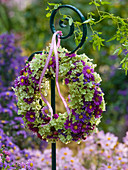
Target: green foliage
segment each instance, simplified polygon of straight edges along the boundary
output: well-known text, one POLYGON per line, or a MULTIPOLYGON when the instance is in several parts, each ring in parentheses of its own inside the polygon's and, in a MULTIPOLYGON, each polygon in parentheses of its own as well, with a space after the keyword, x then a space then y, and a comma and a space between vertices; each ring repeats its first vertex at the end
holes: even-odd
POLYGON ((104 46, 103 42, 106 41, 97 34, 103 34, 100 32, 97 33, 94 33, 92 36, 92 40, 89 42, 93 42, 93 47, 95 51, 97 46, 98 48, 98 50, 100 50, 102 45, 103 46, 104 46))
POLYGON ((50 17, 53 10, 58 8, 61 4, 51 3, 48 2, 49 7, 48 5, 47 8, 44 10, 48 11, 48 14, 47 12, 46 17, 50 17))
MULTIPOLYGON (((107 1, 97 0, 90 0, 92 1, 88 4, 90 5, 94 5, 96 9, 99 18, 97 20, 93 18, 96 17, 96 14, 92 12, 87 13, 87 20, 82 23, 77 21, 73 21, 73 19, 71 16, 63 15, 63 19, 68 18, 70 27, 71 26, 73 22, 75 26, 75 32, 74 30, 76 46, 77 45, 78 45, 81 39, 82 35, 82 30, 80 29, 80 25, 85 24, 85 23, 88 24, 92 32, 92 36, 91 34, 92 39, 89 41, 93 43, 92 44, 94 50, 98 49, 100 52, 101 46, 104 46, 103 42, 107 42, 105 43, 112 41, 116 39, 119 43, 121 47, 120 47, 118 51, 118 55, 120 55, 122 52, 124 47, 122 47, 122 43, 127 44, 128 42, 128 26, 127 19, 125 19, 105 11, 100 10, 99 7, 103 6, 107 4, 107 5, 111 4, 111 3, 107 1), (96 25, 101 23, 101 21, 105 20, 109 20, 107 19, 111 19, 113 24, 115 23, 117 28, 116 27, 117 31, 115 31, 115 33, 109 40, 105 40, 105 39, 99 36, 99 34, 103 35, 103 32, 99 32, 92 27, 96 26, 96 25)), ((125 57, 124 60, 121 61, 122 67, 125 71, 126 74, 127 70, 127 60, 125 57)), ((56 9, 60 4, 50 3, 47 4, 55 7, 52 9, 56 9)), ((49 16, 51 15, 52 10, 48 7, 46 8, 51 11, 46 14, 49 16)))
POLYGON ((122 68, 125 70, 125 74, 127 75, 128 67, 128 52, 125 58, 124 56, 124 58, 120 63, 122 64, 122 68))

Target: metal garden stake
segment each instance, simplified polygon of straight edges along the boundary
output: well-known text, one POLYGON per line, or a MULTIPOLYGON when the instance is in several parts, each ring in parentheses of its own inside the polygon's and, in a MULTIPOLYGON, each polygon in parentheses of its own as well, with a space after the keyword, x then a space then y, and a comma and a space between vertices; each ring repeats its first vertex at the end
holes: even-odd
MULTIPOLYGON (((80 17, 83 29, 83 35, 81 39, 81 41, 77 47, 72 51, 71 52, 70 54, 74 53, 77 50, 81 47, 82 47, 82 46, 85 41, 87 33, 87 28, 85 23, 82 23, 85 21, 85 17, 83 15, 78 9, 73 6, 69 5, 62 5, 57 8, 58 9, 53 10, 53 11, 50 18, 50 26, 52 33, 55 33, 56 31, 54 25, 54 19, 56 14, 59 9, 64 8, 68 8, 76 12, 78 15, 80 17)), ((51 80, 51 105, 53 110, 53 114, 55 114, 55 78, 54 78, 52 79, 51 80)), ((52 170, 56 170, 56 143, 52 143, 52 170)), ((74 32, 74 23, 72 23, 70 27, 70 29, 69 33, 65 36, 60 36, 60 39, 65 39, 70 37, 74 32)), ((39 51, 32 53, 30 57, 29 56, 28 61, 31 61, 35 54, 39 54, 43 52, 42 51, 39 51)), ((65 27, 66 27, 66 24, 65 26, 63 22, 61 19, 59 22, 60 27, 64 28, 65 27)), ((65 20, 69 20, 67 17, 65 20)))

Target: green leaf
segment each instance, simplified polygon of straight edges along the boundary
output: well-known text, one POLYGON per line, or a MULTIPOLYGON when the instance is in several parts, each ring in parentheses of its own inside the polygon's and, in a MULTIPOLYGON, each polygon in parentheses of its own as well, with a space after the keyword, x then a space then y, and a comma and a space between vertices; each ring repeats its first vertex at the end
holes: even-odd
POLYGON ((126 59, 126 57, 122 60, 121 60, 120 64, 124 63, 126 59))
POLYGON ((116 35, 115 35, 110 39, 105 42, 109 42, 116 39, 116 35))
POLYGON ((45 9, 46 11, 50 9, 47 5, 47 8, 45 9))
POLYGON ((93 2, 90 2, 89 5, 92 5, 93 2))
POLYGON ((73 22, 73 19, 71 18, 69 18, 69 26, 71 26, 73 22))
POLYGON ((120 43, 124 43, 126 41, 126 37, 125 37, 121 39, 120 42, 120 43))
POLYGON ((91 12, 87 14, 94 16, 96 15, 92 12, 91 12))
POLYGON ((79 26, 83 24, 82 23, 77 21, 74 22, 74 23, 77 28, 78 24, 79 26))
POLYGON ((48 5, 53 6, 57 5, 54 3, 49 3, 48 1, 48 5))
POLYGON ((99 6, 101 5, 96 2, 94 2, 95 6, 99 6))
POLYGON ((118 49, 116 49, 113 53, 114 56, 118 51, 119 53, 120 48, 118 49))
POLYGON ((51 15, 51 13, 47 13, 46 16, 46 17, 50 17, 51 15))
POLYGON ((66 19, 67 17, 67 15, 63 15, 63 18, 66 19))
POLYGON ((96 19, 90 18, 89 19, 83 22, 84 23, 88 23, 96 19))
POLYGON ((103 2, 102 0, 101 4, 103 5, 108 4, 112 4, 109 2, 105 1, 103 2))
POLYGON ((103 32, 99 32, 97 33, 101 35, 102 33, 103 32))
POLYGON ((119 56, 121 54, 122 50, 123 49, 119 49, 118 54, 119 56))
POLYGON ((56 9, 61 5, 58 4, 57 3, 54 7, 54 9, 56 9))
POLYGON ((104 45, 103 43, 105 40, 98 36, 98 31, 97 34, 93 34, 92 36, 92 40, 89 42, 93 42, 93 48, 95 51, 97 46, 99 51, 102 45, 103 47, 104 45))

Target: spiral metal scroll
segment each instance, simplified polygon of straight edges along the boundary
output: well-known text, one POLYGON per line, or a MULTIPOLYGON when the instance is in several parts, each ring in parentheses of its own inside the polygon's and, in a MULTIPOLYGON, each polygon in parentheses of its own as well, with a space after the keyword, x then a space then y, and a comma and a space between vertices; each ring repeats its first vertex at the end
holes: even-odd
MULTIPOLYGON (((56 9, 54 9, 51 15, 50 20, 50 27, 53 34, 54 32, 55 34, 56 30, 54 26, 54 18, 58 10, 62 8, 69 8, 76 12, 79 16, 81 20, 82 23, 85 21, 85 17, 83 15, 78 9, 73 6, 69 5, 62 5, 60 6, 56 9)), ((82 47, 83 44, 86 38, 87 32, 87 28, 86 24, 82 24, 83 27, 83 35, 81 39, 81 41, 77 47, 72 51, 69 53, 71 54, 73 53, 81 47, 82 47)), ((64 39, 65 39, 69 37, 73 34, 74 30, 74 23, 72 23, 71 27, 70 25, 70 30, 68 34, 69 35, 63 36, 62 36, 59 38, 64 39)), ((60 27, 64 28, 66 26, 64 25, 62 20, 61 19, 59 23, 60 27)), ((66 20, 68 20, 67 17, 66 20)))

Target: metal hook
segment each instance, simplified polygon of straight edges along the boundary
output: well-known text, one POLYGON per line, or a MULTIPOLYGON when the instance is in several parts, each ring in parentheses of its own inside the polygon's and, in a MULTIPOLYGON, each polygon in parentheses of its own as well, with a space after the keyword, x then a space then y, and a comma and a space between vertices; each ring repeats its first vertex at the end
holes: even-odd
MULTIPOLYGON (((51 15, 50 20, 50 27, 53 34, 54 32, 55 34, 56 30, 54 26, 54 19, 56 14, 59 9, 67 7, 65 8, 69 8, 73 10, 78 14, 80 18, 82 23, 85 21, 85 17, 83 15, 76 7, 69 5, 62 5, 60 6, 56 9, 54 9, 51 15)), ((82 46, 85 41, 87 33, 87 28, 86 24, 82 24, 83 28, 83 35, 81 39, 81 41, 77 47, 72 51, 69 53, 71 54, 73 53, 81 47, 82 47, 82 46)), ((74 32, 74 23, 72 23, 71 27, 70 25, 70 30, 68 34, 69 35, 63 36, 62 36, 59 38, 64 39, 65 39, 71 36, 74 32)), ((64 22, 60 20, 59 23, 60 26, 64 28, 66 26, 62 23, 64 22)), ((64 20, 68 20, 67 18, 64 20)))

